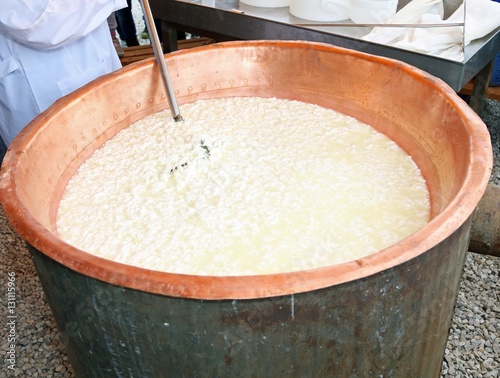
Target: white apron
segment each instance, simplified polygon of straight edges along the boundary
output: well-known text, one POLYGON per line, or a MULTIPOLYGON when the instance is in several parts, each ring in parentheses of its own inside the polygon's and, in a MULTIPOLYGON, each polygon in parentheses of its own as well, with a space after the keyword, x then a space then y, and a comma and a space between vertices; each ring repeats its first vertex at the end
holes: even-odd
POLYGON ((114 10, 127 6, 126 0, 1 0, 0 9, 0 135, 8 147, 14 138, 33 118, 46 109, 56 100, 98 77, 121 67, 108 27, 107 18, 114 10))

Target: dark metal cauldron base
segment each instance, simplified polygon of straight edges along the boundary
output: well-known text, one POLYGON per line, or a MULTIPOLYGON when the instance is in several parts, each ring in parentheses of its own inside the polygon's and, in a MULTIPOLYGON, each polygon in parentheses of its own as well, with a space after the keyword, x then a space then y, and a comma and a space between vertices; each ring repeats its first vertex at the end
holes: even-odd
POLYGON ((436 377, 440 371, 468 242, 470 219, 450 237, 427 252, 405 263, 366 278, 319 290, 292 295, 248 300, 199 300, 164 296, 116 286, 83 275, 69 269, 29 246, 39 277, 58 326, 62 332, 70 360, 78 376, 85 377, 115 376, 120 377, 289 377, 375 376, 394 377, 436 377))

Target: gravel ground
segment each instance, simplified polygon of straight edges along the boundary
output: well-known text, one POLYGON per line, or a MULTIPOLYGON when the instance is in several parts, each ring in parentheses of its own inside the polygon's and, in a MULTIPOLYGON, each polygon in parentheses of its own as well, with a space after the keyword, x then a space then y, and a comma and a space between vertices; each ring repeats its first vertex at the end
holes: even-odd
MULTIPOLYGON (((25 244, 10 227, 0 207, 0 264, 2 271, 0 285, 7 293, 8 273, 15 272, 16 296, 16 361, 14 370, 8 369, 9 362, 8 321, 4 320, 4 336, 0 342, 0 377, 73 377, 74 375, 63 347, 63 343, 45 298, 25 244)), ((444 358, 441 377, 499 377, 500 363, 500 258, 468 253, 444 358)), ((491 182, 498 185, 500 180, 500 102, 488 100, 481 116, 490 130, 495 156, 495 164, 491 182)), ((6 320, 8 315, 7 300, 3 299, 1 312, 6 320)), ((138 18, 138 33, 143 30, 142 20, 138 18)), ((137 3, 133 5, 137 13, 137 3)))
MULTIPOLYGON (((447 345, 441 375, 443 377, 500 377, 500 258, 469 253, 468 252, 447 345)), ((500 185, 500 101, 487 100, 481 117, 489 129, 494 153, 494 166, 490 180, 491 184, 500 185)))

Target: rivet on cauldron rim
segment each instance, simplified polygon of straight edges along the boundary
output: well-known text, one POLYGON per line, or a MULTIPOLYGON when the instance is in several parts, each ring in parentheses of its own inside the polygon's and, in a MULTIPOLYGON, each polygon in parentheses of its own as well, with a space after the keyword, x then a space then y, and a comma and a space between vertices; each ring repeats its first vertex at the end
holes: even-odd
POLYGON ((113 117, 113 119, 117 120, 118 119, 118 115, 116 114, 114 114, 113 117))
POLYGON ((166 94, 164 92, 161 96, 161 98, 162 100, 166 98, 166 94))
POLYGON ((150 97, 152 98, 149 98, 148 102, 149 100, 149 103, 153 103, 154 102, 154 98, 150 97))
POLYGON ((141 103, 139 102, 137 103, 136 104, 136 108, 140 108, 141 107, 141 103))
POLYGON ((106 120, 105 122, 104 120, 102 123, 103 126, 106 126, 107 124, 106 120))
POLYGON ((129 108, 125 108, 124 113, 125 111, 125 114, 129 113, 130 109, 129 111, 129 108))
POLYGON ((95 134, 97 131, 96 127, 95 129, 94 127, 92 130, 92 134, 93 132, 95 134))
POLYGON ((193 91, 193 87, 192 86, 188 86, 187 90, 189 94, 190 93, 193 91))
POLYGON ((202 83, 201 86, 202 91, 206 91, 206 87, 207 87, 206 83, 202 83))

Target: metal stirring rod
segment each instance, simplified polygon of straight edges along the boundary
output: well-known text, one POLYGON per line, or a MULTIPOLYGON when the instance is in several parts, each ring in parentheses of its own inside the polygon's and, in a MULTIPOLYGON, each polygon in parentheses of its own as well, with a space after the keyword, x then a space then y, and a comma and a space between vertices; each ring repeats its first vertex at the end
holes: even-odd
POLYGON ((162 49, 150 7, 148 0, 140 0, 141 5, 145 18, 146 25, 149 32, 150 39, 158 66, 166 92, 172 116, 176 122, 183 121, 175 95, 169 73, 167 68, 162 49))

